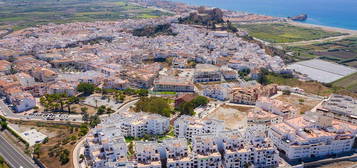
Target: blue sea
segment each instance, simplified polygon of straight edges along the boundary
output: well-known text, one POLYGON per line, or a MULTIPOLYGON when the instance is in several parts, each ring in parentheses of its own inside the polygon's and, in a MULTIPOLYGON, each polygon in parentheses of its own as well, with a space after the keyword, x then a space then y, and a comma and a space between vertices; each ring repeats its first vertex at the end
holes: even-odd
POLYGON ((308 14, 308 19, 304 22, 312 24, 343 28, 357 30, 357 0, 173 0, 171 1, 183 2, 192 5, 201 5, 208 6, 237 11, 242 11, 246 12, 266 15, 279 17, 283 17, 294 16, 302 14, 308 14))

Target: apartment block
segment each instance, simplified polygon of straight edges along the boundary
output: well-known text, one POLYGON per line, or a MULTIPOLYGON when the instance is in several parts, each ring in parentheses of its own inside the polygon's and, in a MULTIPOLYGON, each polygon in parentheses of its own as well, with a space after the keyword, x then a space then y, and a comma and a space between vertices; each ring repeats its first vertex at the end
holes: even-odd
POLYGON ((248 104, 253 105, 255 104, 259 97, 266 96, 264 97, 269 97, 277 93, 277 85, 273 84, 267 85, 268 86, 263 86, 259 84, 253 84, 255 85, 243 86, 237 87, 232 90, 230 99, 232 103, 244 104, 248 104))
POLYGON ((169 168, 192 168, 193 166, 192 155, 191 151, 188 146, 187 140, 184 138, 174 138, 170 139, 163 140, 163 144, 166 158, 167 159, 166 163, 166 167, 169 168))
POLYGON ((252 110, 254 111, 249 112, 247 118, 247 122, 246 137, 249 139, 257 135, 254 134, 261 134, 266 135, 268 130, 269 130, 272 125, 280 123, 283 121, 283 117, 280 116, 263 110, 264 109, 256 108, 252 110))
POLYGON ((273 125, 269 131, 268 135, 278 149, 279 148, 288 159, 292 160, 310 158, 326 156, 351 151, 352 147, 354 143, 357 131, 357 126, 324 116, 317 115, 311 116, 307 115, 287 120, 282 123, 273 125))
POLYGON ((185 138, 191 141, 193 137, 193 136, 197 135, 208 134, 214 134, 224 130, 224 121, 211 119, 201 119, 194 117, 184 115, 174 121, 174 127, 175 135, 176 137, 185 138))
POLYGON ((160 76, 159 78, 154 81, 154 91, 158 91, 159 92, 163 91, 178 92, 194 92, 194 85, 192 81, 188 80, 187 79, 187 78, 178 77, 164 76, 160 76))
POLYGON ((133 113, 127 112, 129 113, 124 113, 111 115, 111 117, 104 120, 103 121, 100 125, 106 126, 111 125, 117 127, 119 131, 120 130, 122 135, 126 137, 142 137, 146 134, 157 135, 162 135, 168 131, 170 123, 169 122, 169 118, 161 116, 157 114, 139 113, 133 113))
POLYGON ((263 109, 264 110, 275 114, 283 117, 286 119, 296 117, 298 113, 298 109, 297 109, 290 104, 279 100, 273 99, 266 97, 259 97, 256 103, 256 106, 263 109))
POLYGON ((192 141, 193 164, 194 168, 217 168, 222 166, 222 162, 221 155, 218 150, 218 146, 216 143, 214 134, 207 134, 203 135, 197 135, 193 136, 192 141))
POLYGON ((331 117, 336 119, 354 124, 357 124, 357 100, 349 96, 340 95, 334 94, 332 94, 328 99, 322 103, 320 107, 317 108, 317 112, 325 116, 331 117))
POLYGON ((96 127, 90 131, 86 139, 84 144, 85 148, 84 154, 86 157, 87 166, 88 165, 94 168, 111 168, 117 166, 117 167, 134 168, 134 164, 128 161, 127 156, 128 149, 123 136, 121 135, 120 131, 118 131, 116 127, 96 127))
POLYGON ((136 141, 135 144, 135 167, 138 168, 161 168, 162 166, 162 164, 160 158, 160 151, 161 145, 156 142, 150 142, 136 141))
POLYGON ((222 132, 217 135, 217 144, 219 145, 219 149, 222 154, 223 160, 223 166, 227 168, 242 168, 251 165, 258 168, 273 167, 277 167, 279 159, 278 152, 271 141, 267 138, 258 136, 251 139, 247 139, 243 136, 242 136, 240 132, 232 130, 234 131, 228 131, 222 132))
POLYGON ((196 67, 193 78, 194 80, 194 82, 208 82, 217 81, 221 81, 222 77, 219 67, 213 65, 207 64, 197 64, 196 67))

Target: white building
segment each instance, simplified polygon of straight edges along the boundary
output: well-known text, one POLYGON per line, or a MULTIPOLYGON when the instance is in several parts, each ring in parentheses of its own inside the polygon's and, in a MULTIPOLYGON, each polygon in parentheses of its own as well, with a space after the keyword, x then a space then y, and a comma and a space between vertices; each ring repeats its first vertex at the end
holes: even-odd
POLYGON ((251 140, 245 139, 239 132, 235 131, 226 131, 218 134, 217 137, 217 142, 219 149, 222 154, 223 158, 223 166, 229 168, 242 168, 251 165, 258 168, 269 167, 277 167, 279 159, 278 153, 279 154, 277 150, 269 139, 262 137, 256 137, 251 140))
POLYGON ((156 142, 150 142, 136 141, 135 144, 135 148, 136 164, 135 162, 136 168, 161 168, 162 166, 160 158, 160 151, 161 145, 156 142))
POLYGON ((323 102, 320 107, 317 108, 317 112, 323 115, 338 119, 347 122, 354 124, 357 124, 357 100, 349 96, 347 96, 332 94, 329 98, 329 99, 323 102))
POLYGON ((255 137, 257 133, 258 134, 262 134, 266 136, 268 131, 272 125, 280 123, 283 121, 283 117, 263 110, 259 108, 255 108, 254 110, 248 113, 247 120, 247 126, 248 124, 246 131, 246 138, 250 139, 255 137))
POLYGON ((164 76, 160 76, 159 78, 154 81, 154 89, 152 90, 160 92, 162 91, 179 92, 194 92, 194 85, 192 81, 187 79, 187 78, 178 77, 164 76))
POLYGON ((128 161, 127 156, 128 149, 123 136, 121 134, 116 127, 108 127, 104 128, 100 127, 96 127, 90 131, 86 138, 84 155, 89 159, 86 160, 87 164, 93 168, 114 168, 115 166, 120 167, 130 168, 134 168, 134 164, 128 161))
POLYGON ((47 137, 47 136, 38 131, 34 129, 32 129, 27 131, 26 131, 22 133, 21 132, 21 137, 31 146, 35 145, 37 143, 42 143, 47 137))
POLYGON ((201 119, 185 115, 184 115, 174 121, 174 127, 175 135, 176 137, 185 138, 189 140, 192 140, 193 136, 196 135, 211 134, 215 134, 219 132, 224 130, 224 121, 211 119, 201 119))
POLYGON ((307 116, 299 117, 291 119, 279 124, 273 125, 269 132, 269 136, 275 145, 285 154, 287 158, 293 160, 298 159, 311 158, 341 153, 350 151, 354 142, 357 132, 357 126, 332 119, 328 117, 320 116, 307 116))
POLYGON ((183 138, 174 138, 170 139, 167 139, 163 141, 163 143, 165 154, 167 160, 166 165, 167 168, 192 168, 193 166, 192 154, 188 146, 187 140, 183 138))
POLYGON ((256 106, 263 109, 263 110, 276 114, 285 118, 292 118, 297 116, 298 112, 298 110, 290 104, 283 102, 279 100, 273 99, 266 97, 259 97, 256 103, 256 106))
POLYGON ((208 64, 199 64, 197 65, 195 70, 193 80, 194 78, 194 82, 208 82, 217 81, 221 81, 222 76, 221 75, 220 69, 216 66, 208 64))
POLYGON ((228 100, 231 92, 234 87, 238 86, 238 83, 222 83, 224 84, 208 85, 203 89, 203 95, 208 97, 223 101, 224 100, 228 100))
POLYGON ((218 150, 218 147, 215 141, 215 137, 214 134, 208 134, 204 135, 195 135, 192 139, 193 164, 195 168, 217 168, 222 166, 222 162, 221 155, 218 150))
POLYGON ((24 91, 26 92, 22 92, 14 94, 8 95, 9 102, 12 103, 16 112, 21 112, 32 109, 33 108, 36 106, 36 101, 34 97, 28 92, 24 91))
POLYGON ((113 126, 117 127, 118 130, 120 130, 122 135, 126 137, 142 137, 146 134, 157 135, 162 135, 168 131, 170 123, 169 122, 169 118, 156 114, 143 113, 132 113, 128 112, 128 113, 115 114, 102 121, 100 125, 104 127, 107 126, 113 126))

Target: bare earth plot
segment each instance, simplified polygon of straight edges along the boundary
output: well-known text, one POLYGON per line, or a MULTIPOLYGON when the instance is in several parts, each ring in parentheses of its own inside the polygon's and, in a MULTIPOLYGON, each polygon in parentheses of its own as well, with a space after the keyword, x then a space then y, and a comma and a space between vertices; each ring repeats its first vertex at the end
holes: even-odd
POLYGON ((298 108, 301 114, 312 109, 314 107, 321 102, 321 100, 310 98, 305 96, 291 95, 280 95, 282 96, 278 96, 276 99, 293 105, 294 107, 298 108))
POLYGON ((223 120, 225 123, 225 127, 231 129, 245 128, 247 125, 247 116, 248 112, 253 108, 249 107, 244 107, 232 106, 222 105, 222 106, 218 108, 209 114, 206 118, 207 119, 214 119, 223 120))

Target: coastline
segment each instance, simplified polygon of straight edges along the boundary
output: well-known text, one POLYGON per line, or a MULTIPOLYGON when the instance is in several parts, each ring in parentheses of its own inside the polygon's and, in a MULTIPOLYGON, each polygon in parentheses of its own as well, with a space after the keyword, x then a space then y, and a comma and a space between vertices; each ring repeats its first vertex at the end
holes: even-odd
POLYGON ((319 28, 326 31, 334 31, 336 32, 347 33, 351 35, 357 35, 357 30, 348 29, 336 27, 321 25, 307 23, 292 21, 288 21, 287 23, 291 24, 291 25, 304 27, 309 28, 319 28))
MULTIPOLYGON (((222 8, 220 8, 221 10, 231 12, 245 14, 253 14, 255 15, 273 17, 279 19, 284 19, 288 20, 284 23, 288 23, 295 26, 299 26, 309 28, 319 28, 326 31, 332 31, 344 33, 347 33, 354 36, 355 35, 357 35, 357 30, 345 28, 331 26, 321 25, 316 24, 308 23, 293 21, 289 19, 286 17, 280 17, 268 15, 261 14, 243 11, 235 10, 230 10, 222 8)), ((174 4, 177 3, 182 3, 188 6, 195 8, 202 6, 210 8, 218 8, 220 7, 205 5, 193 5, 183 2, 169 0, 167 1, 174 4)), ((259 24, 259 22, 255 23, 244 23, 247 24, 259 24)), ((265 22, 268 23, 270 22, 265 22)))

